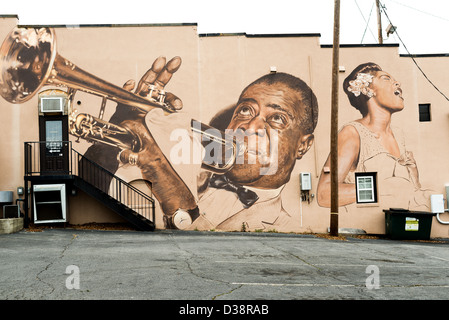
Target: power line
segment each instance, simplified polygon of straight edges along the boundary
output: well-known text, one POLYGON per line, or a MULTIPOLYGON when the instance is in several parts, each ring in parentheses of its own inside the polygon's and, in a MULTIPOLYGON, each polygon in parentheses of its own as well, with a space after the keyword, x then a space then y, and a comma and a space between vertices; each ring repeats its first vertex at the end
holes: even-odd
POLYGON ((390 0, 391 1, 397 4, 408 8, 419 12, 425 14, 442 20, 449 21, 449 19, 443 17, 427 12, 424 11, 410 6, 399 2, 398 1, 390 0))
MULTIPOLYGON (((410 57, 418 69, 423 75, 426 79, 447 101, 449 101, 449 98, 432 82, 418 64, 416 60, 415 60, 413 56, 409 51, 399 35, 396 28, 395 32, 399 40, 402 44, 404 48, 407 52, 410 57)), ((386 17, 392 26, 393 25, 394 25, 391 21, 386 11, 386 8, 381 2, 381 6, 386 17)))
POLYGON ((374 39, 376 39, 376 38, 373 33, 371 29, 370 27, 369 29, 369 22, 371 18, 372 11, 374 7, 374 3, 372 6, 369 15, 368 20, 366 20, 365 16, 364 16, 362 11, 357 2, 357 0, 354 0, 355 3, 360 13, 366 24, 366 25, 362 38, 361 43, 363 43, 363 40, 365 36, 367 30, 368 28, 370 32, 374 39))

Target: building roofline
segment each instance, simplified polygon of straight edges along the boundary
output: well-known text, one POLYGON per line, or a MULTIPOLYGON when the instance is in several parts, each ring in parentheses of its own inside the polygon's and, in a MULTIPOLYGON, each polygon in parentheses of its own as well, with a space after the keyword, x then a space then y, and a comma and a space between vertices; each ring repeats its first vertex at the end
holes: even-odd
POLYGON ((418 58, 427 58, 427 57, 431 58, 438 57, 449 57, 449 53, 437 53, 433 54, 400 54, 400 57, 418 58))
POLYGON ((78 24, 44 25, 18 25, 18 27, 25 27, 36 28, 40 27, 59 28, 74 28, 97 27, 163 27, 191 26, 197 26, 197 23, 154 23, 152 24, 82 24, 78 25, 78 24))
POLYGON ((0 18, 17 18, 18 20, 18 15, 16 14, 0 14, 0 18))
POLYGON ((269 38, 296 37, 321 37, 321 33, 308 33, 302 34, 294 33, 288 34, 290 33, 274 34, 248 34, 244 32, 240 33, 205 33, 199 34, 199 37, 216 37, 237 36, 244 36, 248 38, 269 38))
MULTIPOLYGON (((355 48, 374 47, 399 47, 399 44, 340 44, 339 47, 342 48, 355 48)), ((321 48, 333 48, 333 44, 323 44, 322 43, 321 48)))

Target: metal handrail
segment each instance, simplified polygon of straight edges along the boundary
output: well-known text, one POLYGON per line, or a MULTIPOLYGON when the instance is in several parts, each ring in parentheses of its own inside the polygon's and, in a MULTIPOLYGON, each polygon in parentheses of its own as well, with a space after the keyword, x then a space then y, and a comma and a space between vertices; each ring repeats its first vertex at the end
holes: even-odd
POLYGON ((24 148, 25 176, 37 176, 45 174, 60 175, 72 175, 80 178, 137 213, 154 222, 155 222, 155 203, 153 198, 147 195, 138 189, 73 149, 71 145, 71 141, 60 141, 48 142, 39 141, 35 142, 25 142, 24 148), (43 152, 48 152, 49 148, 55 152, 67 152, 66 164, 60 170, 52 171, 43 170, 41 160, 41 156, 43 152))
POLYGON ((44 173, 66 174, 70 174, 71 170, 72 163, 69 150, 71 150, 71 141, 40 141, 36 142, 24 142, 24 154, 25 176, 38 176, 44 173), (43 154, 50 152, 56 153, 59 152, 65 152, 68 161, 64 163, 65 167, 58 170, 47 170, 41 166, 43 154))

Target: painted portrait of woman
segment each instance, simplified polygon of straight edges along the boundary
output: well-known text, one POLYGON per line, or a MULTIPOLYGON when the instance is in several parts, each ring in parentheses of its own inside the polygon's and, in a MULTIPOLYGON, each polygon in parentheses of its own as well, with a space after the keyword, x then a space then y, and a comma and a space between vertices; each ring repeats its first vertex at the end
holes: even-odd
MULTIPOLYGON (((400 129, 391 125, 393 114, 404 110, 404 100, 401 85, 393 76, 374 63, 365 63, 356 67, 343 82, 343 88, 352 107, 356 108, 361 114, 361 118, 345 124, 340 130, 338 136, 338 166, 339 206, 344 206, 356 202, 355 172, 376 172, 381 198, 390 207, 399 207, 407 209, 426 206, 427 202, 421 191, 421 187, 417 165, 412 152, 407 149, 400 129)), ((320 176, 317 193, 318 205, 325 207, 330 207, 330 158, 328 157, 320 176)))

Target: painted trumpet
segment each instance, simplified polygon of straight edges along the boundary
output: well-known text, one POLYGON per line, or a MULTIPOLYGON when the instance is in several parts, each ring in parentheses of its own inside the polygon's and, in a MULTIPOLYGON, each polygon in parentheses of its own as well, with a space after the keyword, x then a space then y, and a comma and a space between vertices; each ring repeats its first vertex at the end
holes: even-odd
MULTIPOLYGON (((0 73, 0 93, 5 100, 11 103, 18 104, 28 101, 45 85, 62 86, 68 89, 69 101, 73 98, 74 93, 78 90, 103 97, 99 118, 86 114, 70 115, 69 124, 70 132, 79 138, 92 142, 102 143, 138 152, 141 146, 139 137, 128 129, 105 121, 101 119, 108 99, 137 109, 145 113, 155 108, 161 108, 168 113, 177 112, 170 105, 164 102, 165 92, 159 89, 157 93, 158 98, 145 98, 101 79, 83 70, 57 53, 55 31, 50 28, 29 28, 15 27, 4 41, 0 49, 1 68, 0 73)), ((216 130, 202 131, 209 126, 202 124, 191 128, 203 135, 202 143, 204 147, 210 143, 221 144, 223 154, 226 154, 225 161, 214 161, 202 162, 205 168, 218 173, 224 173, 232 167, 241 148, 237 148, 236 140, 228 139, 225 134, 216 130)))

